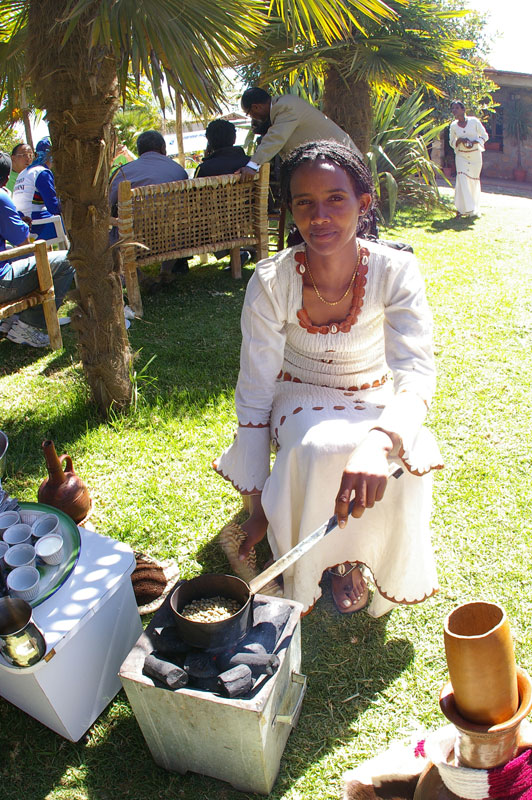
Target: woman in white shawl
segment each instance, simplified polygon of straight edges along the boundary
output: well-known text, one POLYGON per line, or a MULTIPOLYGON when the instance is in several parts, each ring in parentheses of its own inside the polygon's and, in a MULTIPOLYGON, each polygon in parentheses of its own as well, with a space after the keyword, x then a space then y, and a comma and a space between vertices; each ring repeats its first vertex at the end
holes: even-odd
POLYGON ((457 217, 471 217, 480 215, 480 197, 481 193, 480 176, 482 168, 482 154, 485 148, 485 143, 489 137, 482 123, 477 118, 465 115, 465 105, 459 100, 452 100, 451 109, 455 119, 451 124, 449 138, 451 146, 455 152, 456 170, 455 199, 455 206, 457 210, 457 217))

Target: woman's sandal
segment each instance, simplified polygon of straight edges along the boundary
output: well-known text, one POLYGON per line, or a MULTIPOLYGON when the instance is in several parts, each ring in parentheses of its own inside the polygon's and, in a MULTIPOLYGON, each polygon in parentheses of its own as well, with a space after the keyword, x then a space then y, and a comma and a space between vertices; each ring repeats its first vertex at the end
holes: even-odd
MULTIPOLYGON (((341 614, 351 614, 363 610, 368 605, 369 599, 369 588, 364 580, 364 589, 362 593, 354 603, 346 607, 340 604, 335 595, 333 587, 331 586, 332 597, 336 608, 341 614)), ((332 577, 341 578, 348 578, 354 570, 360 569, 360 564, 356 561, 353 565, 349 562, 345 562, 327 570, 332 577)), ((342 592, 345 595, 354 588, 351 577, 342 588, 342 592)))
POLYGON ((237 522, 231 522, 222 529, 219 535, 219 543, 227 558, 232 569, 236 575, 248 583, 258 574, 256 563, 257 561, 255 548, 252 547, 244 561, 239 561, 239 549, 247 537, 246 533, 237 522))

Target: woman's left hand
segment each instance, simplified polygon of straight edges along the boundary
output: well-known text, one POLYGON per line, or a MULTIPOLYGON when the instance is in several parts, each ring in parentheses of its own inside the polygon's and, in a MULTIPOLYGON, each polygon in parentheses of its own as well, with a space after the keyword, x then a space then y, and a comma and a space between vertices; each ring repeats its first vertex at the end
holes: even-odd
POLYGON ((387 456, 393 447, 393 443, 387 434, 378 430, 372 430, 356 448, 350 457, 343 472, 339 491, 336 498, 335 507, 339 527, 344 528, 347 522, 349 503, 353 493, 355 498, 355 505, 351 516, 360 518, 366 508, 372 508, 374 504, 383 498, 387 483, 389 467, 387 456))

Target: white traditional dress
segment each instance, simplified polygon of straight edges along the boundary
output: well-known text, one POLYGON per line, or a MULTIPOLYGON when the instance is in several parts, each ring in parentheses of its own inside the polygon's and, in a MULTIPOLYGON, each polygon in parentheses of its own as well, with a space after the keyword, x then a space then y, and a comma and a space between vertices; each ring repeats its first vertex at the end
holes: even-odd
POLYGON ((456 173, 455 194, 455 207, 462 216, 478 216, 480 212, 480 205, 481 189, 480 178, 482 167, 482 154, 485 149, 485 143, 489 137, 482 123, 476 117, 466 117, 466 127, 459 126, 457 120, 453 121, 450 126, 449 138, 450 144, 455 152, 456 173), (462 138, 468 139, 474 145, 470 148, 463 143, 457 144, 457 140, 462 138))
POLYGON ((274 558, 278 558, 330 517, 348 456, 371 428, 378 426, 401 436, 403 447, 404 475, 389 480, 383 499, 357 519, 350 517, 345 528, 335 530, 284 573, 284 594, 310 608, 321 594, 319 583, 324 569, 346 561, 361 562, 369 569, 377 588, 368 612, 377 617, 398 603, 417 603, 436 592, 437 578, 430 540, 431 470, 443 466, 435 439, 422 425, 434 388, 434 368, 431 343, 432 321, 419 271, 414 256, 370 242, 360 242, 364 249, 354 287, 352 308, 344 322, 314 327, 303 305, 304 252, 301 244, 260 262, 248 286, 242 314, 243 345, 235 400, 239 426, 234 442, 214 463, 215 469, 245 495, 262 491, 262 503, 269 523, 268 537, 274 558), (270 475, 270 442, 277 454, 270 475))

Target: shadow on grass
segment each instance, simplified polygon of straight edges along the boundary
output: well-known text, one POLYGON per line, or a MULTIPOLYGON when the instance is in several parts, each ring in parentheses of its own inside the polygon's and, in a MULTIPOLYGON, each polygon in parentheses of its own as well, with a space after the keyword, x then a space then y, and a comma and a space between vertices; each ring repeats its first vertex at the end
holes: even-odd
MULTIPOLYGON (((50 355, 50 351, 46 348, 35 348, 10 342, 7 338, 0 340, 0 377, 15 374, 27 366, 37 361, 45 355, 50 355)), ((48 361, 42 372, 43 375, 52 376, 55 372, 63 370, 71 364, 74 347, 72 335, 66 334, 63 329, 62 334, 65 347, 61 350, 53 351, 52 357, 48 361)))
POLYGON ((431 224, 431 228, 436 231, 453 230, 458 232, 463 231, 470 231, 478 220, 476 217, 456 217, 440 220, 434 220, 431 224))

